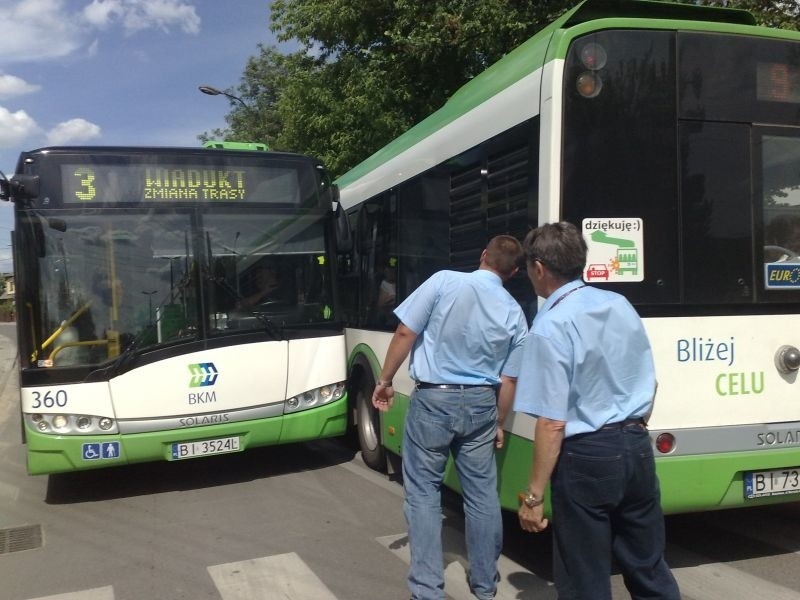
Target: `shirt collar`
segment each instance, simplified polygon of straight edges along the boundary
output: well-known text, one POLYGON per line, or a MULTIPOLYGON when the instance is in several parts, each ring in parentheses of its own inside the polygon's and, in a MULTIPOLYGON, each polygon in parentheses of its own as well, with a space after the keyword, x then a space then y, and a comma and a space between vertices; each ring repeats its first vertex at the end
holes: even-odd
POLYGON ((578 278, 563 285, 554 291, 546 300, 539 311, 543 313, 548 310, 565 295, 577 288, 585 285, 583 281, 579 278, 578 278))
POLYGON ((487 269, 478 269, 472 273, 479 275, 477 276, 484 278, 488 281, 497 283, 497 284, 502 286, 503 282, 499 275, 487 269))

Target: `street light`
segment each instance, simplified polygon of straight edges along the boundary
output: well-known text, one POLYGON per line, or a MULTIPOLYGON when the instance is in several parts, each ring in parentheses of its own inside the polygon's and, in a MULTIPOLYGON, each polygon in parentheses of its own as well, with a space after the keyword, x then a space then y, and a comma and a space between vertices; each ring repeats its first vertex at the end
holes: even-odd
POLYGON ((148 304, 149 324, 151 325, 153 324, 152 305, 152 296, 157 293, 157 289, 152 291, 141 291, 142 294, 147 295, 148 299, 148 304))
POLYGON ((198 88, 201 92, 205 94, 214 96, 219 95, 223 95, 232 100, 236 101, 242 105, 246 110, 250 110, 250 107, 239 97, 221 90, 212 86, 204 85, 200 85, 198 88))

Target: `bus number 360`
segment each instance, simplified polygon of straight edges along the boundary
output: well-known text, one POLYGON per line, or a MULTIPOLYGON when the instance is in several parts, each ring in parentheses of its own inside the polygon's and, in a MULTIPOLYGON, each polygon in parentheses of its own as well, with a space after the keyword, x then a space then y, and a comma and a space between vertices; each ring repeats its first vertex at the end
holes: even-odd
POLYGON ((32 408, 35 409, 44 408, 65 407, 67 404, 67 392, 63 390, 59 390, 54 393, 50 391, 45 392, 43 396, 39 391, 32 391, 33 399, 32 408))

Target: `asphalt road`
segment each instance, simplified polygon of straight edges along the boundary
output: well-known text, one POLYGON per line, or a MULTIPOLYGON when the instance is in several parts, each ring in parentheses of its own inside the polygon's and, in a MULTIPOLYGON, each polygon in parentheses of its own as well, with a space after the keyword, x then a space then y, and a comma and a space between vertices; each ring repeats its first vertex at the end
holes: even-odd
MULTIPOLYGON (((46 477, 26 475, 20 437, 13 325, 0 325, 0 600, 176 600, 181 599, 250 600, 408 600, 405 582, 408 554, 400 484, 366 468, 355 449, 340 441, 257 449, 245 453, 173 463, 159 463, 46 477)), ((800 503, 667 518, 668 556, 686 600, 800 600, 800 503)), ((556 600, 551 582, 549 534, 524 535, 512 514, 506 515, 505 548, 500 564, 499 600, 556 600)), ((466 583, 462 517, 457 497, 446 496, 444 539, 448 599, 469 600, 466 583)), ((616 600, 628 597, 618 573, 612 577, 616 600)))

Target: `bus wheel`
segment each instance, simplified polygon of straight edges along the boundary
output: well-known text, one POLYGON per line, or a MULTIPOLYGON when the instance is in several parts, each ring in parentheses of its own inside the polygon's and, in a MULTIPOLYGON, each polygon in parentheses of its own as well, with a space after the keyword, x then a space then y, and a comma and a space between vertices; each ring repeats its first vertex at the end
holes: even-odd
POLYGON ((380 416, 379 411, 372 406, 371 398, 375 385, 370 376, 364 376, 361 380, 358 390, 356 402, 357 406, 357 427, 359 444, 364 462, 368 467, 378 471, 386 471, 386 454, 381 442, 380 416))

